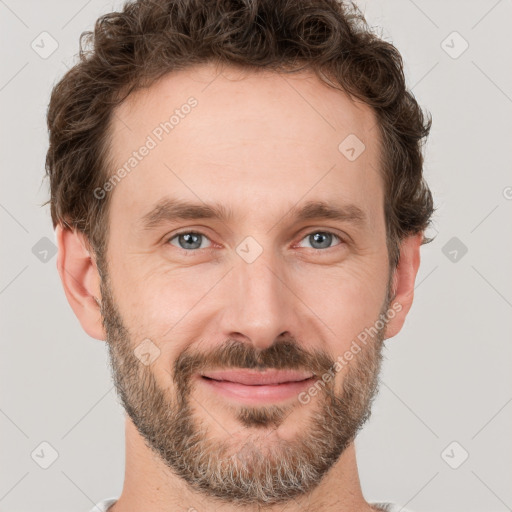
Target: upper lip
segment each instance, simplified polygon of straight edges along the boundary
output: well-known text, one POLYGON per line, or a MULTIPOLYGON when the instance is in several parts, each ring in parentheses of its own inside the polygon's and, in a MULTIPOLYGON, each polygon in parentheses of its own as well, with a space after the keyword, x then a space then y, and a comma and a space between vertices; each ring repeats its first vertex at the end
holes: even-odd
POLYGON ((202 372, 201 376, 220 381, 228 381, 248 385, 273 385, 288 382, 293 382, 302 381, 313 377, 313 372, 290 370, 267 370, 263 372, 256 370, 239 369, 237 370, 219 370, 202 372))

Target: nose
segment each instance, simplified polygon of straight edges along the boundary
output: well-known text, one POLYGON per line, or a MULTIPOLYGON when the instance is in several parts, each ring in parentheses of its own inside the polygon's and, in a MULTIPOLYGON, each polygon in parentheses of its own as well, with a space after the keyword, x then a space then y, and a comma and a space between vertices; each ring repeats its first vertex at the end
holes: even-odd
POLYGON ((251 343, 255 348, 262 350, 272 345, 278 337, 297 331, 299 324, 300 300, 294 295, 284 263, 279 263, 277 258, 266 257, 262 254, 256 261, 249 263, 243 261, 237 261, 223 289, 223 298, 221 316, 221 329, 224 337, 251 343))

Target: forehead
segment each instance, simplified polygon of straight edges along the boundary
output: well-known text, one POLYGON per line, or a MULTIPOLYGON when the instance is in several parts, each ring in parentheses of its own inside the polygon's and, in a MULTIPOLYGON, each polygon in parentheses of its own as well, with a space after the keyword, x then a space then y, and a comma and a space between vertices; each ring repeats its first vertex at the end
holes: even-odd
POLYGON ((233 211, 257 212, 262 203, 276 205, 274 215, 279 215, 278 206, 306 200, 337 200, 359 204, 371 217, 376 215, 382 192, 382 182, 379 170, 379 142, 376 116, 370 107, 323 83, 311 71, 292 74, 244 71, 231 67, 218 67, 208 64, 170 73, 149 87, 135 92, 116 109, 112 118, 110 154, 114 172, 122 168, 126 170, 111 192, 112 208, 129 206, 140 215, 147 213, 148 205, 158 203, 163 197, 171 195, 202 201, 213 199, 217 202, 231 204, 233 211))
POLYGON ((250 132, 256 120, 262 138, 261 129, 266 128, 269 135, 275 130, 289 123, 287 131, 291 137, 330 131, 337 134, 336 140, 347 130, 360 136, 370 129, 372 138, 377 136, 375 113, 370 107, 342 91, 329 86, 323 82, 310 70, 287 74, 266 70, 252 71, 224 65, 203 64, 168 73, 147 88, 140 89, 131 94, 116 110, 112 122, 112 133, 114 141, 119 137, 126 139, 134 127, 149 133, 162 122, 169 120, 173 113, 179 114, 180 121, 174 120, 173 136, 177 137, 186 130, 174 130, 183 118, 181 112, 190 98, 194 98, 198 104, 192 110, 191 120, 186 124, 193 124, 195 129, 206 130, 215 126, 223 129, 215 134, 226 139, 238 133, 238 129, 248 121, 245 132, 250 132), (224 123, 224 118, 229 118, 231 124, 224 123), (302 121, 298 124, 291 123, 298 120, 302 121))

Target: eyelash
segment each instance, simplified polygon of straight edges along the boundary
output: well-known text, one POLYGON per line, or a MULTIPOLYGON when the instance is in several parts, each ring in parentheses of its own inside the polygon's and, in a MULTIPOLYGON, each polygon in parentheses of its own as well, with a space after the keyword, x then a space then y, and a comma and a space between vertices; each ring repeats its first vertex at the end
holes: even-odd
MULTIPOLYGON (((346 242, 341 236, 331 231, 325 230, 320 230, 316 229, 306 234, 302 237, 300 241, 301 241, 310 236, 319 233, 331 235, 339 240, 340 243, 330 247, 324 249, 306 248, 307 249, 311 249, 317 252, 326 252, 331 249, 335 249, 338 245, 342 245, 346 242)), ((167 239, 166 243, 170 245, 170 242, 181 235, 187 234, 196 235, 202 236, 211 241, 208 236, 203 233, 196 231, 185 230, 174 234, 169 238, 167 239)), ((185 253, 192 254, 198 252, 202 250, 210 251, 214 249, 211 247, 200 249, 187 250, 176 246, 172 246, 185 253)))

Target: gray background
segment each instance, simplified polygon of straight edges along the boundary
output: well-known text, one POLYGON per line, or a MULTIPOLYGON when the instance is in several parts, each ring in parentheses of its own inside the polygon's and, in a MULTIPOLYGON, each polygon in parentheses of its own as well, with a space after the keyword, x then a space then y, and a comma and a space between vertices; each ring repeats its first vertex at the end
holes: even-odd
MULTIPOLYGON (((395 44, 404 56, 408 81, 420 103, 433 114, 433 129, 427 148, 426 175, 436 199, 435 241, 422 249, 422 263, 417 280, 415 302, 401 334, 388 341, 381 388, 371 420, 357 439, 362 486, 367 500, 390 500, 417 512, 512 511, 512 402, 511 369, 512 273, 510 269, 512 209, 511 121, 512 107, 512 0, 451 1, 389 0, 382 2, 359 2, 372 26, 382 27, 382 35, 395 44)), ((1 74, 0 78, 1 152, 0 226, 2 235, 0 271, 1 358, 0 363, 0 511, 88 511, 96 501, 120 494, 124 473, 124 421, 109 374, 105 344, 86 336, 68 305, 57 274, 49 209, 40 207, 48 195, 48 184, 42 181, 47 140, 45 114, 51 88, 74 61, 80 32, 90 29, 98 16, 122 5, 102 0, 0 1, 1 74), (52 44, 45 31, 59 44, 54 54, 41 56, 52 44), (51 462, 52 449, 40 443, 49 443, 59 456, 47 470, 39 466, 51 462)))

